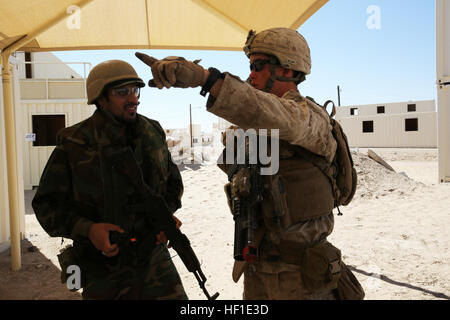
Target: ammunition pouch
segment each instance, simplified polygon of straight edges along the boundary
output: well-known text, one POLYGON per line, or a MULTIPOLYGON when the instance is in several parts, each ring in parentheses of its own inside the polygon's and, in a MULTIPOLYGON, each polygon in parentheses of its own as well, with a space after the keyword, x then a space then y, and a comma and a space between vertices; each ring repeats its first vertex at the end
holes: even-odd
POLYGON ((337 288, 338 281, 341 275, 342 266, 341 255, 341 251, 328 242, 327 241, 315 245, 306 249, 301 266, 302 268, 302 279, 306 288, 312 293, 316 293, 330 291, 337 288))
MULTIPOLYGON (((63 249, 60 252, 57 256, 61 269, 61 283, 66 284, 68 279, 69 274, 68 274, 67 270, 71 265, 75 265, 81 268, 80 266, 79 259, 77 259, 77 256, 75 250, 73 246, 68 246, 63 249)), ((81 287, 84 287, 85 283, 85 278, 83 274, 83 272, 81 272, 81 287)), ((70 291, 76 291, 79 289, 70 289, 70 291)))
POLYGON ((283 178, 281 175, 271 175, 267 177, 268 181, 268 191, 270 202, 266 201, 262 207, 262 210, 265 224, 269 230, 274 231, 281 231, 280 228, 286 228, 291 224, 291 220, 289 214, 289 208, 288 208, 286 191, 283 178))
POLYGON ((299 265, 301 268, 302 280, 307 290, 313 293, 319 293, 329 291, 336 289, 340 278, 342 269, 341 252, 329 242, 324 241, 309 247, 303 247, 296 243, 291 241, 281 240, 279 247, 280 259, 286 263, 299 265))
POLYGON ((363 300, 365 294, 364 290, 359 282, 352 272, 345 263, 342 262, 341 265, 342 269, 341 276, 339 279, 336 292, 338 300, 363 300))

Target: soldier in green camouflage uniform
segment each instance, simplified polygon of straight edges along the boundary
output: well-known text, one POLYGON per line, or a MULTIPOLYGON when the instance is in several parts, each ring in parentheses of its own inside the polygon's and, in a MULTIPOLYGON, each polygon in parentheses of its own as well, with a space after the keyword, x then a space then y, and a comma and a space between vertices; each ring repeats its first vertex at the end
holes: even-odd
MULTIPOLYGON (((173 214, 181 205, 183 186, 179 170, 172 161, 165 139, 165 134, 158 122, 137 114, 140 87, 146 86, 130 64, 119 60, 111 60, 99 64, 90 72, 87 82, 88 104, 96 103, 97 109, 91 117, 59 132, 56 146, 43 172, 38 189, 32 203, 37 219, 50 236, 73 239, 73 245, 63 250, 58 257, 62 268, 62 281, 67 279, 67 267, 74 264, 80 268, 84 299, 187 299, 181 280, 168 252, 165 234, 151 223, 152 207, 145 207, 134 184, 125 178, 117 167, 121 165, 126 169, 128 164, 115 163, 107 156, 118 151, 131 149, 144 180, 151 191, 163 197, 168 207, 167 214, 173 214), (123 235, 125 245, 110 244, 110 232, 117 232, 123 235)), ((178 227, 182 223, 174 217, 178 227)))

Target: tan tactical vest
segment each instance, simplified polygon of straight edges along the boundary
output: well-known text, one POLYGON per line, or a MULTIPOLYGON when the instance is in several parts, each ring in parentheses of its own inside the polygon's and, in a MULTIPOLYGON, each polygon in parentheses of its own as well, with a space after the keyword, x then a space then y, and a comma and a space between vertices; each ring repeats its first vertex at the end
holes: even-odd
MULTIPOLYGON (((323 174, 320 170, 310 162, 295 153, 296 147, 280 139, 280 149, 279 170, 275 175, 267 176, 263 176, 266 180, 266 186, 269 190, 266 195, 262 204, 262 210, 266 226, 270 229, 279 231, 277 224, 273 218, 275 211, 279 212, 281 226, 284 230, 297 223, 316 218, 329 215, 334 207, 334 198, 330 182, 327 176, 323 174)), ((219 166, 224 172, 228 173, 230 166, 225 164, 219 164, 219 166)))
POLYGON ((266 218, 273 216, 273 210, 277 210, 281 211, 281 215, 280 220, 282 229, 286 229, 295 224, 308 220, 329 215, 332 211, 334 204, 334 199, 330 182, 328 178, 318 168, 308 161, 303 159, 295 153, 295 147, 284 141, 280 141, 280 163, 278 173, 274 176, 266 176, 268 180, 269 190, 280 189, 273 184, 280 185, 278 181, 281 178, 281 189, 286 192, 278 199, 277 192, 270 192, 264 200, 262 207, 266 222, 266 227, 271 228, 270 219, 266 218))

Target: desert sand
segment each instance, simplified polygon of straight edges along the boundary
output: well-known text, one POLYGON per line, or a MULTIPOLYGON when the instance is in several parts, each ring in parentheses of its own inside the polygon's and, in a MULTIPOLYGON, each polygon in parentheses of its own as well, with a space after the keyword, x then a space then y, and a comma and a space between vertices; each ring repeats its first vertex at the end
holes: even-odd
MULTIPOLYGON (((342 216, 335 215, 335 228, 329 240, 342 251, 344 261, 351 267, 365 290, 367 300, 435 300, 450 299, 450 238, 449 234, 450 216, 450 184, 438 184, 438 172, 437 149, 372 149, 395 169, 394 173, 367 157, 367 148, 351 151, 358 174, 358 187, 353 200, 349 205, 341 208, 342 216)), ((227 180, 225 175, 212 163, 181 168, 185 188, 183 207, 175 214, 183 223, 181 229, 189 237, 193 248, 202 264, 202 269, 207 278, 207 288, 211 294, 220 292, 219 299, 242 300, 242 278, 237 284, 231 279, 234 223, 226 202, 223 187, 227 180)), ((29 204, 35 191, 27 191, 26 239, 22 241, 22 269, 16 273, 10 270, 9 250, 0 253, 0 299, 26 299, 37 300, 60 299, 81 299, 80 292, 69 292, 60 282, 59 266, 56 255, 70 240, 61 243, 61 238, 50 238, 39 225, 29 204)), ((190 299, 201 300, 205 298, 193 275, 188 272, 174 251, 170 250, 190 299)))

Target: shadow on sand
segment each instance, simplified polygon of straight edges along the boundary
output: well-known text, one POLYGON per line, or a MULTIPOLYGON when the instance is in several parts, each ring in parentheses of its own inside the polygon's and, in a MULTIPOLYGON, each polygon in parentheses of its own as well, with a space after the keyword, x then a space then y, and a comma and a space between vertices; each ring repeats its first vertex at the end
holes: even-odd
POLYGON ((70 292, 65 285, 61 283, 61 270, 56 266, 29 241, 26 239, 21 241, 21 258, 22 266, 19 271, 11 271, 11 265, 10 248, 0 254, 0 300, 81 300, 81 292, 70 292))
POLYGON ((189 169, 195 171, 200 169, 201 168, 201 164, 187 164, 181 163, 183 164, 179 164, 178 167, 179 171, 181 172, 189 169))

